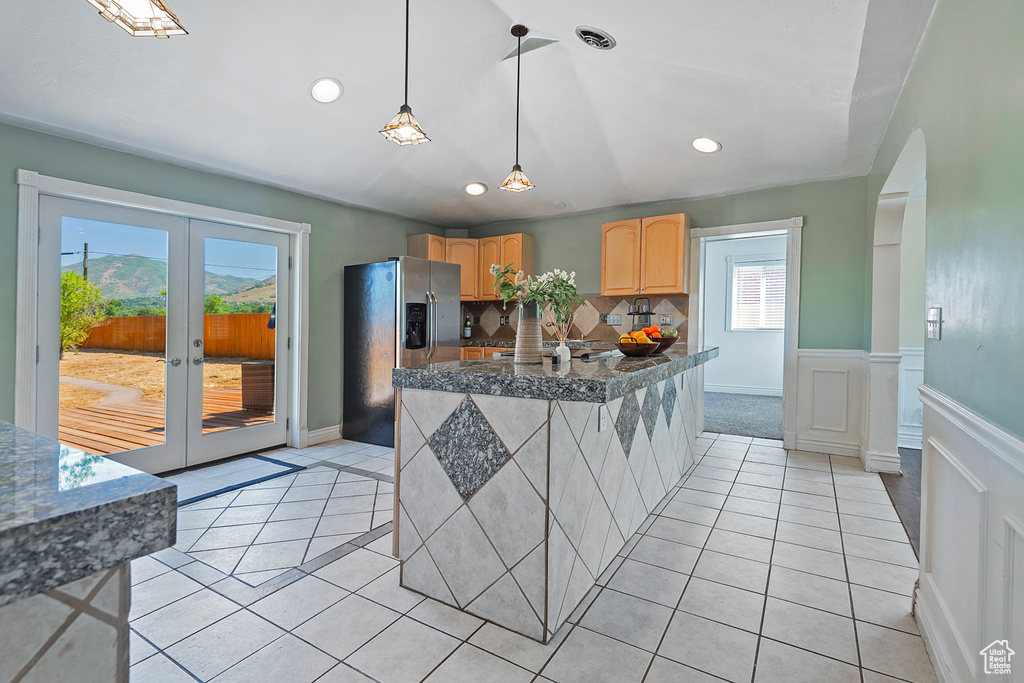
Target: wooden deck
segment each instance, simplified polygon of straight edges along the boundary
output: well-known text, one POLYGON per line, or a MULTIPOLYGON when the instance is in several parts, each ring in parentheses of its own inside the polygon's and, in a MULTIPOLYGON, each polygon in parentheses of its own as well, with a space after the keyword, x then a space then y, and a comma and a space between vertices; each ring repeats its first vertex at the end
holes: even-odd
MULTIPOLYGON (((164 443, 164 399, 149 399, 122 404, 63 410, 59 411, 58 439, 63 443, 93 454, 102 455, 164 443)), ((203 404, 203 434, 269 422, 275 418, 272 414, 241 410, 241 389, 205 390, 203 404)))

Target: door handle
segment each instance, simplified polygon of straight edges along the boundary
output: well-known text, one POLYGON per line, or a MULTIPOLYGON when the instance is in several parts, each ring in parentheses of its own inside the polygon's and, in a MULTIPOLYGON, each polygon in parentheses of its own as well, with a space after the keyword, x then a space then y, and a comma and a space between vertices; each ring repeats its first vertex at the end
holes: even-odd
POLYGON ((202 356, 197 356, 192 359, 193 364, 197 366, 203 365, 205 358, 202 356))
POLYGON ((174 358, 169 360, 161 359, 156 359, 156 362, 162 362, 170 365, 174 367, 180 366, 182 362, 180 358, 174 358))
POLYGON ((433 292, 427 292, 429 316, 427 335, 428 333, 428 347, 427 360, 432 359, 436 351, 437 346, 436 342, 437 304, 437 300, 433 292))

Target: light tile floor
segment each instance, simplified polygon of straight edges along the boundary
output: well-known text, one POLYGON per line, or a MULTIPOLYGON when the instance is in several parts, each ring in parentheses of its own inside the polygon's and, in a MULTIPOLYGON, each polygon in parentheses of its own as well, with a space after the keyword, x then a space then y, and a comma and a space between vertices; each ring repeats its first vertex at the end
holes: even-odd
MULTIPOLYGON (((552 681, 557 683, 822 682, 875 683, 936 680, 910 609, 918 563, 878 475, 863 473, 857 459, 783 451, 777 442, 705 433, 698 441, 699 463, 654 511, 551 644, 545 646, 398 587, 398 563, 391 555, 390 523, 350 540, 340 547, 253 588, 230 576, 210 585, 189 555, 170 553, 133 563, 132 682, 226 681, 310 683, 395 682, 464 683, 552 681)), ((335 443, 310 455, 308 450, 292 454, 315 465, 330 455, 355 461, 359 445, 335 443)), ((360 462, 382 474, 388 454, 374 451, 360 462)))

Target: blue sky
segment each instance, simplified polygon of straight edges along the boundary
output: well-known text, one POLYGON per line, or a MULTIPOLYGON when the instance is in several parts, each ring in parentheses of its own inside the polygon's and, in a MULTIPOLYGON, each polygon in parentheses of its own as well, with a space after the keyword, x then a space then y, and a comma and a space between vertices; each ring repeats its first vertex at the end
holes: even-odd
MULTIPOLYGON (((127 255, 132 254, 163 261, 167 261, 167 231, 161 230, 68 217, 62 219, 62 252, 75 252, 61 257, 61 267, 82 261, 83 243, 89 243, 90 258, 112 255, 127 255)), ((205 252, 206 270, 218 274, 263 279, 276 273, 276 248, 268 245, 207 238, 205 242, 205 252)))

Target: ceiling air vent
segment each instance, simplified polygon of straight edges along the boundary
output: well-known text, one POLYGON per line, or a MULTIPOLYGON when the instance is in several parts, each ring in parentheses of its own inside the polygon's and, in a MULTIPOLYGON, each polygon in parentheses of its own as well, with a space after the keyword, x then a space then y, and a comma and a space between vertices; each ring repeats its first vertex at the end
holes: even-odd
POLYGON ((575 31, 577 36, 585 43, 594 48, 602 50, 609 50, 615 47, 616 41, 607 33, 592 27, 582 26, 578 26, 575 31))

